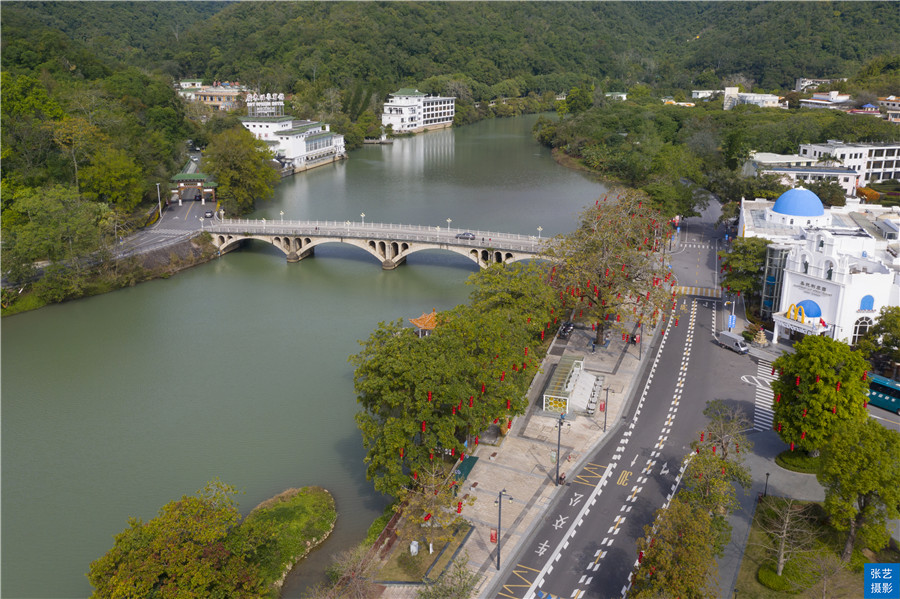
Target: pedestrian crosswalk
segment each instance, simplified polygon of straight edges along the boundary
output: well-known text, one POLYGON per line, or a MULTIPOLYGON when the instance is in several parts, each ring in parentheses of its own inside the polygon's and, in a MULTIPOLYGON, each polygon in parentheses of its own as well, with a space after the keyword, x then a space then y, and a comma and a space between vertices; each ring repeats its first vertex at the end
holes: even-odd
POLYGON ((703 297, 720 298, 722 297, 722 292, 721 288, 716 288, 693 286, 676 286, 675 289, 676 293, 683 295, 690 295, 703 297))
POLYGON ((772 363, 762 358, 758 358, 758 363, 756 379, 761 384, 757 384, 755 390, 754 425, 754 429, 763 431, 766 430, 772 430, 773 426, 774 413, 772 408, 773 402, 773 393, 770 386, 771 381, 775 378, 772 374, 772 363))
POLYGON ((708 249, 710 249, 710 244, 706 243, 683 243, 678 246, 681 248, 708 249))

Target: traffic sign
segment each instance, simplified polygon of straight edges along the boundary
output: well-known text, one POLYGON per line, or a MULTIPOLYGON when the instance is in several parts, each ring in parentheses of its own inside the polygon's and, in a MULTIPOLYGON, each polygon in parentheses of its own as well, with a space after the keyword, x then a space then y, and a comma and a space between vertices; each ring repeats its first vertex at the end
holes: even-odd
POLYGON ((736 317, 734 314, 730 315, 729 314, 728 324, 728 328, 730 329, 735 327, 736 325, 736 317))

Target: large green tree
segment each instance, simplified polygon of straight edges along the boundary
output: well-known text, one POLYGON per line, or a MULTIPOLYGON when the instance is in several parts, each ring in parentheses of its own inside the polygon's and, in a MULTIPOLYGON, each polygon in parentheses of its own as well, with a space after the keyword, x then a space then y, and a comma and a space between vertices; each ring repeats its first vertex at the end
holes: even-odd
POLYGON ((204 155, 205 166, 218 184, 217 195, 224 204, 229 214, 241 214, 252 210, 256 200, 269 199, 280 178, 272 163, 273 155, 264 142, 255 138, 247 129, 240 127, 226 130, 212 137, 204 155))
POLYGON ((683 599, 710 599, 719 596, 714 584, 717 578, 717 567, 711 540, 715 536, 712 521, 709 511, 675 496, 666 509, 657 510, 655 523, 645 527, 645 536, 638 540, 639 564, 632 577, 632 586, 628 596, 636 599, 655 599, 661 597, 679 597, 683 599))
POLYGON ((773 395, 774 425, 783 441, 813 454, 825 446, 832 434, 841 428, 866 419, 868 415, 864 405, 867 399, 868 385, 864 377, 869 366, 862 352, 853 350, 847 344, 822 336, 807 336, 794 346, 795 352, 782 354, 773 364, 777 377, 771 384, 773 395))
POLYGON ((719 256, 721 260, 722 283, 732 292, 740 292, 746 295, 758 295, 762 289, 762 281, 766 255, 766 249, 770 241, 766 239, 757 237, 737 237, 732 242, 731 249, 719 251, 719 256))
POLYGON ((890 539, 885 520, 900 518, 900 433, 887 429, 871 417, 848 422, 835 430, 827 445, 823 446, 821 469, 817 476, 825 491, 825 509, 837 530, 847 530, 848 534, 841 557, 844 562, 848 562, 858 539, 875 552, 884 547, 890 539))
POLYGON ((463 305, 436 315, 436 326, 429 336, 420 337, 400 320, 381 324, 362 345, 362 351, 349 359, 355 366, 355 387, 362 410, 355 416, 366 446, 367 477, 373 480, 377 490, 394 496, 403 488, 415 488, 418 475, 446 457, 454 461, 478 442, 481 432, 494 424, 505 428, 512 416, 523 413, 526 407, 525 393, 539 363, 535 351, 548 324, 559 315, 559 307, 537 268, 497 266, 472 275, 472 305, 463 305))
POLYGON ((900 362, 900 307, 892 306, 886 306, 881 308, 873 326, 867 332, 859 344, 860 349, 869 353, 873 365, 877 365, 879 369, 891 371, 894 363, 900 362))
POLYGON ((130 212, 140 203, 144 189, 144 182, 140 168, 128 154, 121 150, 113 148, 105 148, 93 156, 91 164, 83 168, 80 176, 82 192, 87 199, 99 201, 114 205, 124 212, 130 212))
POLYGON ((668 272, 664 250, 669 234, 668 223, 650 206, 646 196, 638 192, 623 190, 609 194, 580 213, 578 227, 574 231, 554 237, 544 253, 552 265, 552 283, 567 307, 578 310, 576 314, 594 323, 598 344, 607 329, 629 330, 637 324, 647 324, 651 329, 670 307, 674 297, 674 279, 668 272))
POLYGON ((212 599, 255 598, 263 594, 264 590, 257 567, 246 558, 250 548, 243 544, 242 536, 231 534, 241 518, 233 498, 234 489, 218 481, 210 482, 194 496, 185 496, 162 507, 158 516, 145 523, 138 519, 130 519, 129 528, 116 536, 114 547, 102 557, 91 564, 88 577, 95 590, 91 598, 99 599, 204 597, 212 599))

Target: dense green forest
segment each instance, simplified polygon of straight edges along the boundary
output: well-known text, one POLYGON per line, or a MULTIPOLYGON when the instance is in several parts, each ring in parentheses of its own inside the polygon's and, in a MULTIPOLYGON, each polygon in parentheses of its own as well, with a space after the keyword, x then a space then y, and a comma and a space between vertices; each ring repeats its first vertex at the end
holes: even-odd
MULTIPOLYGON (((879 124, 834 114, 721 112, 715 103, 692 111, 658 106, 659 97, 730 84, 761 91, 788 90, 796 77, 851 77, 837 86, 867 99, 900 91, 900 14, 891 2, 706 3, 681 2, 5 2, 2 13, 2 105, 0 109, 3 259, 6 282, 28 282, 37 263, 48 262, 36 290, 49 302, 90 293, 85 281, 98 275, 96 256, 108 256, 118 237, 145 224, 156 200, 156 183, 164 183, 185 163, 187 138, 204 145, 240 126, 235 114, 212 113, 177 97, 172 84, 181 77, 237 81, 261 91, 291 93, 290 112, 297 117, 327 120, 352 149, 378 130, 380 108, 387 94, 406 85, 457 97, 457 126, 483 118, 558 109, 561 123, 540 122, 539 138, 605 176, 621 179, 650 193, 667 212, 690 214, 695 199, 693 185, 704 185, 730 198, 748 185, 733 172, 739 157, 750 148, 792 152, 799 139, 885 139, 890 133, 879 124), (629 103, 606 104, 604 91, 629 91, 629 103), (570 97, 558 108, 554 97, 563 91, 570 97)), ((118 267, 103 273, 113 286, 130 280, 118 267)))

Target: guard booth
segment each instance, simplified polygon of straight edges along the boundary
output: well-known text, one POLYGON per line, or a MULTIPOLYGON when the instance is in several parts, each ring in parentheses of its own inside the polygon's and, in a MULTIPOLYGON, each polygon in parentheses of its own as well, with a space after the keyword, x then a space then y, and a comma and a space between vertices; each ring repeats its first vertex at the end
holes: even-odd
POLYGON ((216 205, 216 193, 217 183, 211 179, 208 175, 201 173, 181 173, 172 177, 170 181, 172 185, 172 200, 176 201, 199 201, 204 205, 208 202, 216 205))
POLYGON ((564 355, 560 360, 543 394, 543 409, 548 412, 567 414, 569 410, 573 391, 584 366, 584 356, 564 355))

